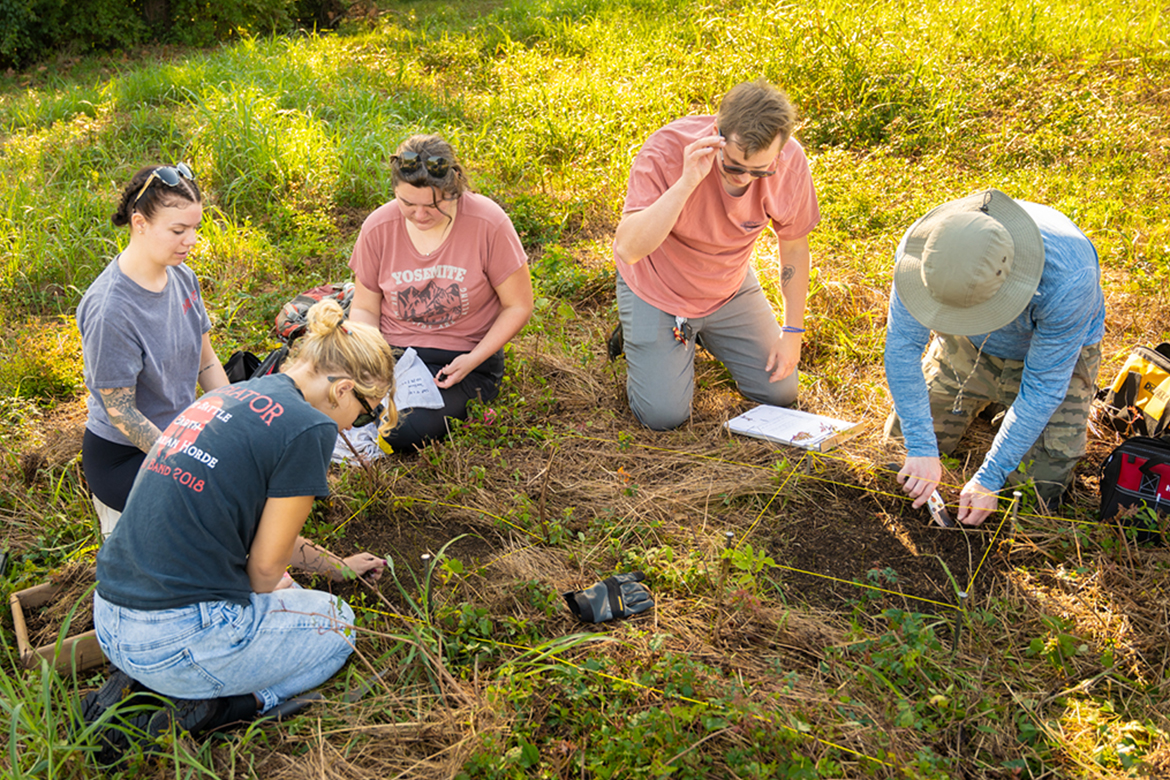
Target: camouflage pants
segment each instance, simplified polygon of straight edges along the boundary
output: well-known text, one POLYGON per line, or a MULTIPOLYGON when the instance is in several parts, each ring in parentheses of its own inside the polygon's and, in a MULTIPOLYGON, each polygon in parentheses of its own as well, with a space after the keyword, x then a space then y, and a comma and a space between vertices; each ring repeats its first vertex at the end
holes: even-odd
MULTIPOLYGON (((951 454, 976 415, 991 404, 1011 406, 1019 392, 1024 363, 978 353, 978 346, 965 337, 938 335, 924 356, 922 365, 930 396, 930 409, 940 452, 951 454), (956 399, 962 386, 962 396, 956 412, 956 399)), ((1100 343, 1082 348, 1065 397, 1051 417, 1040 436, 1022 460, 1027 476, 1035 480, 1038 495, 1050 505, 1057 500, 1071 482, 1074 468, 1085 452, 1088 419, 1101 360, 1100 343)), ((887 437, 901 439, 900 419, 892 412, 885 427, 887 437)), ((1008 483, 1014 485, 1025 480, 1018 469, 1009 475, 1008 483)))

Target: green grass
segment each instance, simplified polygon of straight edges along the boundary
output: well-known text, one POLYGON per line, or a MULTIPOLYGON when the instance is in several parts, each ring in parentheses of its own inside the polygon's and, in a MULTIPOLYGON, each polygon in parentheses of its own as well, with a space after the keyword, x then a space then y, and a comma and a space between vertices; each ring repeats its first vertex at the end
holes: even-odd
MULTIPOLYGON (((150 776, 274 775, 281 755, 320 769, 344 760, 356 776, 444 776, 440 764, 464 777, 957 777, 1122 777, 1167 766, 1169 724, 1161 682, 1122 664, 1081 624, 1048 614, 1004 584, 964 615, 923 616, 874 594, 828 617, 808 613, 760 547, 740 549, 735 570, 721 578, 719 518, 760 513, 777 483, 731 487, 677 512, 696 525, 680 525, 658 505, 678 471, 636 472, 641 432, 604 401, 625 376, 598 356, 613 305, 609 241, 620 214, 630 162, 647 134, 677 116, 713 110, 730 85, 762 75, 786 88, 799 110, 823 217, 816 231, 801 393, 844 416, 880 416, 888 406, 880 364, 893 250, 907 225, 935 204, 990 185, 1067 212, 1098 246, 1110 308, 1106 363, 1131 344, 1170 338, 1170 95, 1165 2, 993 0, 987 3, 767 3, 646 0, 446 3, 402 0, 333 34, 246 40, 214 50, 150 49, 121 57, 59 58, 42 69, 0 76, 0 516, 13 562, 0 593, 34 582, 96 541, 78 464, 46 441, 64 401, 76 398, 81 366, 70 318, 84 290, 126 238, 109 220, 120 186, 144 163, 187 160, 209 200, 192 265, 202 278, 221 358, 240 347, 265 352, 274 314, 297 291, 350 276, 346 264, 361 218, 390 197, 389 156, 413 132, 442 132, 461 154, 476 187, 508 209, 532 258, 538 312, 509 356, 509 377, 493 421, 461 425, 453 441, 395 469, 341 478, 342 504, 360 512, 482 524, 516 536, 585 578, 620 566, 643 566, 665 598, 687 602, 688 612, 613 630, 619 642, 602 647, 567 632, 555 588, 536 574, 488 587, 469 574, 443 569, 436 608, 385 629, 375 603, 360 650, 373 666, 401 666, 395 682, 349 715, 326 709, 324 738, 305 720, 195 751, 175 742, 150 776), (547 476, 580 435, 618 440, 609 472, 621 489, 559 503, 547 476), (825 632, 817 662, 776 648, 808 647, 801 632, 814 623, 825 632), (741 636, 762 637, 760 647, 728 650, 741 636), (49 452, 31 474, 22 453, 49 452), (694 632, 691 613, 721 628, 694 632), (681 637, 707 648, 687 653, 681 637)), ((70 703, 89 681, 16 671, 10 658, 0 687, 1 767, 12 776, 96 777, 65 726, 70 703)), ((1141 570, 1107 535, 1069 525, 1045 534, 1022 570, 1041 579, 1141 570)), ((741 450, 709 437, 684 448, 734 460, 741 450)), ((333 697, 368 672, 359 659, 326 691, 333 697)), ((314 519, 313 532, 334 541, 331 515, 314 519)), ((771 244, 763 240, 756 258, 768 269, 771 244)))

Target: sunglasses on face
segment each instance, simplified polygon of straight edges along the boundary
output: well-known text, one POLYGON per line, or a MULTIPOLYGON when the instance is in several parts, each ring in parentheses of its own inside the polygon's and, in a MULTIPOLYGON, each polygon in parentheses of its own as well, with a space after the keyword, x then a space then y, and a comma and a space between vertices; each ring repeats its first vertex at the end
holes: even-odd
POLYGON ((408 151, 391 157, 392 162, 396 164, 403 174, 412 175, 425 167, 428 174, 437 179, 445 177, 450 168, 451 163, 447 158, 440 156, 423 156, 413 151, 408 151))
POLYGON ((359 393, 355 391, 355 396, 364 410, 362 414, 355 418, 354 427, 362 427, 380 419, 384 408, 380 402, 375 408, 371 408, 367 400, 359 393))
POLYGON ((720 160, 720 164, 724 172, 732 176, 738 176, 746 174, 756 179, 769 177, 775 174, 776 170, 760 170, 748 169, 737 165, 727 164, 725 160, 723 149, 719 149, 720 160))
POLYGON ((153 170, 142 187, 137 194, 132 205, 136 205, 154 181, 159 181, 167 187, 174 188, 179 186, 182 178, 194 182, 194 174, 186 164, 181 162, 174 166, 163 166, 153 170))
MULTIPOLYGON (((353 391, 354 396, 364 411, 354 420, 353 427, 361 427, 379 419, 384 407, 380 402, 376 408, 372 408, 366 398, 354 388, 353 391)), ((333 382, 340 381, 349 377, 327 376, 328 381, 333 382)))

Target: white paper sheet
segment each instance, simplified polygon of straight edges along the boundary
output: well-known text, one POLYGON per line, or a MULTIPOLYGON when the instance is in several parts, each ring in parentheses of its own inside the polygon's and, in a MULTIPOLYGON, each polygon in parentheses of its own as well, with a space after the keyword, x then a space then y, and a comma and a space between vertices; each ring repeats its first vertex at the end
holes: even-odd
POLYGON ((861 431, 858 424, 788 408, 766 405, 761 405, 728 421, 727 426, 732 432, 811 450, 826 451, 861 431))
POLYGON ((408 348, 396 363, 395 374, 396 390, 394 400, 396 407, 401 411, 411 408, 440 409, 443 405, 443 399, 438 387, 434 384, 434 377, 412 347, 408 348))
POLYGON ((382 458, 385 454, 378 444, 378 429, 379 421, 375 420, 359 428, 352 428, 343 434, 339 431, 332 457, 332 462, 347 463, 354 459, 354 454, 345 440, 347 438, 354 448, 368 461, 382 458))

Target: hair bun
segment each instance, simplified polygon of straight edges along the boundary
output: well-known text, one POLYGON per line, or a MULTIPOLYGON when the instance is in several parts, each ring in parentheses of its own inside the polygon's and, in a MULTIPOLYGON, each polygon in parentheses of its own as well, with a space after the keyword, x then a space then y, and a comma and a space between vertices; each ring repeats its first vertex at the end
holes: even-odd
POLYGON ((342 326, 345 321, 346 315, 339 303, 335 300, 326 298, 319 301, 309 308, 306 316, 308 325, 308 334, 316 336, 325 336, 342 326))

